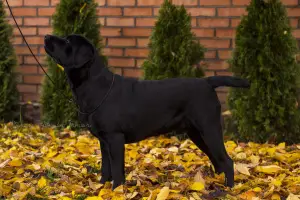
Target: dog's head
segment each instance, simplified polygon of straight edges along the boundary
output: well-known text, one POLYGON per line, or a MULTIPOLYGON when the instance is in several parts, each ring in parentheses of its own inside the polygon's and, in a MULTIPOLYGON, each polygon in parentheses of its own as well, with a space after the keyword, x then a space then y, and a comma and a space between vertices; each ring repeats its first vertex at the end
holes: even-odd
POLYGON ((96 52, 94 47, 84 36, 73 34, 63 38, 51 35, 46 35, 44 42, 45 46, 44 47, 47 54, 67 70, 82 67, 93 58, 96 52))
POLYGON ((73 34, 63 38, 51 35, 45 35, 44 47, 46 52, 49 56, 55 60, 55 62, 63 67, 68 77, 71 88, 75 87, 76 88, 80 86, 83 82, 87 81, 90 73, 90 68, 92 65, 91 61, 94 59, 97 53, 93 45, 84 37, 76 34, 73 34))

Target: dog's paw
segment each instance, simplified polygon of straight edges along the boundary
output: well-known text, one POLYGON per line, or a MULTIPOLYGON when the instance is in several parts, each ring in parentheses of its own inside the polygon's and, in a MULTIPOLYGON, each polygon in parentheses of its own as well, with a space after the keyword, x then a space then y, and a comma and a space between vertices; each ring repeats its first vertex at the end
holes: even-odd
POLYGON ((124 181, 120 180, 115 181, 113 180, 112 190, 114 191, 115 189, 124 184, 125 184, 125 179, 124 181))

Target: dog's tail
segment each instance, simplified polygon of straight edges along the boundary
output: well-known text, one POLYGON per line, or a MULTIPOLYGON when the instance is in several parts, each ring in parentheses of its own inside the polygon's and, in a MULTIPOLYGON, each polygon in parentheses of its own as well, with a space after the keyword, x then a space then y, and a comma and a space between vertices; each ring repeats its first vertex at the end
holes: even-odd
POLYGON ((216 88, 222 86, 236 87, 241 88, 249 88, 250 86, 250 82, 249 84, 248 80, 236 77, 228 76, 213 76, 209 77, 206 77, 205 80, 210 84, 212 88, 216 88))

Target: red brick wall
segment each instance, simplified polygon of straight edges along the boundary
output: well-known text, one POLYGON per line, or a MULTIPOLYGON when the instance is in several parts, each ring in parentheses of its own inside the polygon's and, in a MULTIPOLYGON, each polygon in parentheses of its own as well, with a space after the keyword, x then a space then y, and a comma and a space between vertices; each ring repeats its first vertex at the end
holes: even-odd
MULTIPOLYGON (((96 0, 99 4, 98 12, 99 18, 103 25, 101 33, 104 38, 105 44, 104 52, 109 58, 109 65, 115 68, 117 73, 127 76, 134 76, 138 77, 142 73, 140 67, 149 50, 147 49, 148 37, 154 24, 159 8, 163 0, 96 0)), ((193 30, 202 44, 209 49, 205 56, 209 65, 206 71, 206 76, 228 74, 226 61, 231 55, 231 51, 234 46, 235 29, 240 20, 240 16, 245 13, 245 7, 251 0, 173 0, 174 3, 179 4, 183 3, 192 16, 192 20, 193 30)), ((44 59, 43 39, 44 35, 51 32, 51 15, 55 10, 55 6, 59 0, 8 0, 27 40, 34 52, 43 64, 45 64, 44 59)), ((35 100, 39 100, 39 93, 41 86, 41 81, 44 76, 42 71, 37 65, 26 46, 12 20, 9 16, 10 21, 14 26, 14 43, 18 57, 19 66, 17 69, 20 74, 18 88, 22 95, 21 101, 35 100)), ((286 6, 294 29, 294 36, 300 40, 300 0, 282 0, 286 6)), ((226 97, 226 88, 219 90, 219 97, 223 103, 226 97)))

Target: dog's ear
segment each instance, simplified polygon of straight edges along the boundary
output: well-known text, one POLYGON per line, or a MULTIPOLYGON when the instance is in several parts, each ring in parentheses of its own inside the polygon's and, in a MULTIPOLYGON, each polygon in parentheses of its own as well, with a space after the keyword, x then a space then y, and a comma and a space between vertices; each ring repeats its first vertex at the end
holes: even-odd
POLYGON ((77 40, 78 44, 73 50, 74 51, 73 54, 73 68, 79 68, 83 66, 93 58, 95 53, 95 50, 93 45, 85 39, 81 38, 82 39, 77 40))

